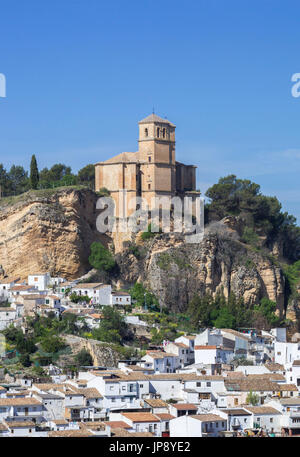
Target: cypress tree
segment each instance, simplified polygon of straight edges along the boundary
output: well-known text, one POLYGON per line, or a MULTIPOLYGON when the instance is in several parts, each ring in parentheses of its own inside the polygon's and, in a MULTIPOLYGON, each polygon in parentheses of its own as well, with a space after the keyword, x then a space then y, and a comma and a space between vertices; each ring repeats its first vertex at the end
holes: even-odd
POLYGON ((32 189, 37 189, 38 184, 39 180, 39 175, 37 163, 35 155, 32 155, 30 167, 30 185, 32 189))

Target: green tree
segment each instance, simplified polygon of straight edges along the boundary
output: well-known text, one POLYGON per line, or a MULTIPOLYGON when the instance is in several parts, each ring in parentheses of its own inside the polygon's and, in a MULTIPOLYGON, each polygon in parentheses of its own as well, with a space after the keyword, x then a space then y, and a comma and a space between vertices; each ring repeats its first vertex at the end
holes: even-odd
POLYGON ((94 242, 91 244, 90 251, 89 262, 91 266, 101 271, 110 271, 114 268, 116 264, 113 256, 110 251, 103 246, 102 243, 98 242, 94 242))
POLYGON ((250 405, 254 406, 258 405, 259 401, 259 398, 258 394, 253 393, 251 389, 247 396, 246 400, 247 404, 252 404, 250 405))
POLYGON ((124 341, 128 341, 132 340, 133 336, 131 332, 122 315, 118 311, 111 307, 105 306, 102 311, 103 317, 100 323, 98 328, 93 329, 92 334, 94 339, 105 342, 108 342, 120 344, 124 341))
POLYGON ((0 197, 2 193, 2 195, 5 196, 9 194, 10 186, 10 182, 9 177, 6 170, 3 165, 4 164, 0 164, 0 184, 1 190, 0 197))
POLYGON ((85 349, 83 349, 75 355, 75 364, 78 366, 93 366, 93 359, 89 351, 85 349))
POLYGON ((227 307, 224 307, 219 310, 217 318, 213 321, 214 326, 217 328, 234 328, 235 326, 235 321, 234 317, 230 312, 227 307))
POLYGON ((95 166, 92 164, 90 164, 79 170, 78 175, 78 179, 80 184, 86 185, 94 190, 95 186, 95 166))
POLYGON ((28 174, 24 169, 22 166, 20 166, 12 165, 8 174, 8 178, 10 182, 10 184, 11 192, 16 195, 20 194, 26 191, 29 187, 29 183, 28 174))
POLYGON ((201 327, 208 327, 212 325, 211 313, 213 309, 213 299, 210 295, 206 295, 202 298, 196 294, 193 299, 188 303, 187 313, 190 319, 191 324, 197 329, 201 327))
POLYGON ((276 303, 264 297, 261 300, 259 305, 255 305, 254 310, 254 320, 258 328, 266 328, 275 326, 279 326, 281 324, 281 320, 275 313, 277 307, 276 303))
POLYGON ((142 308, 146 306, 150 311, 159 311, 160 309, 159 303, 157 299, 154 294, 150 292, 144 287, 142 283, 138 283, 136 282, 129 292, 132 298, 136 303, 137 306, 142 308))
POLYGON ((41 346, 43 350, 47 353, 55 354, 56 353, 60 350, 64 348, 66 345, 63 339, 57 336, 50 335, 41 340, 41 346))
POLYGON ((234 215, 239 216, 246 222, 247 226, 246 233, 243 235, 245 242, 256 243, 255 232, 266 236, 266 245, 271 247, 273 242, 278 238, 282 241, 283 247, 283 254, 291 261, 297 261, 300 257, 300 227, 297 226, 295 217, 285 212, 281 212, 282 206, 276 197, 265 196, 261 193, 259 185, 248 180, 243 180, 239 179, 234 175, 230 175, 219 179, 218 183, 214 185, 207 190, 206 195, 211 201, 206 207, 206 221, 223 218, 228 215, 234 215))
POLYGON ((22 354, 19 359, 20 363, 25 367, 27 367, 31 366, 31 362, 30 358, 28 354, 22 354))
POLYGON ((37 189, 39 181, 39 175, 37 163, 35 155, 32 155, 30 167, 30 183, 31 189, 37 189))

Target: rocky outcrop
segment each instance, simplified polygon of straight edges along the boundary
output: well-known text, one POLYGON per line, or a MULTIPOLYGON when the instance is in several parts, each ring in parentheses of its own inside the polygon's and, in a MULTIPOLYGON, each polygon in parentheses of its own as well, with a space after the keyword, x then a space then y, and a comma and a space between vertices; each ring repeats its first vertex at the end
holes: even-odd
POLYGON ((59 275, 71 279, 87 272, 89 268, 88 260, 90 244, 96 240, 107 241, 104 236, 99 234, 96 230, 96 208, 97 194, 88 189, 78 190, 65 188, 67 189, 56 191, 51 190, 39 191, 32 191, 16 198, 15 202, 8 204, 6 199, 0 200, 0 277, 7 276, 26 278, 28 274, 48 271, 53 275, 59 275))
POLYGON ((215 231, 208 229, 202 242, 195 244, 187 244, 183 236, 172 234, 160 234, 141 248, 147 253, 144 257, 138 260, 134 255, 127 252, 118 255, 118 261, 120 268, 120 274, 125 284, 137 281, 142 282, 154 292, 162 304, 176 311, 184 311, 188 303, 196 293, 202 296, 207 293, 214 295, 221 291, 227 296, 232 292, 239 297, 243 297, 246 302, 257 303, 263 297, 267 297, 276 302, 280 313, 284 311, 285 301, 285 282, 282 270, 273 261, 267 254, 250 248, 239 241, 236 232, 231 228, 221 230, 219 226, 215 231))
POLYGON ((182 234, 158 234, 149 241, 143 242, 138 234, 130 237, 135 249, 120 248, 127 238, 114 233, 109 237, 98 233, 96 229, 96 202, 98 197, 96 193, 87 189, 67 188, 59 191, 49 190, 25 193, 14 201, 0 200, 0 278, 4 276, 19 276, 25 279, 30 273, 45 272, 71 279, 86 274, 90 268, 88 261, 91 243, 98 240, 105 244, 119 245, 116 257, 120 272, 115 271, 113 276, 101 280, 110 281, 115 287, 130 286, 137 281, 141 281, 155 293, 162 305, 176 311, 183 311, 195 294, 203 295, 207 293, 215 294, 222 290, 227 297, 231 292, 251 303, 256 303, 264 296, 276 301, 281 314, 286 304, 284 277, 280 266, 273 261, 269 251, 262 247, 251 248, 240 241, 243 225, 239 218, 227 217, 221 222, 213 222, 206 228, 204 240, 196 244, 188 244, 182 234))
POLYGON ((118 363, 120 359, 120 354, 108 343, 103 343, 96 340, 91 339, 87 339, 72 335, 68 335, 64 338, 66 342, 72 349, 72 357, 83 349, 86 349, 91 354, 93 361, 93 365, 96 366, 117 367, 118 363))

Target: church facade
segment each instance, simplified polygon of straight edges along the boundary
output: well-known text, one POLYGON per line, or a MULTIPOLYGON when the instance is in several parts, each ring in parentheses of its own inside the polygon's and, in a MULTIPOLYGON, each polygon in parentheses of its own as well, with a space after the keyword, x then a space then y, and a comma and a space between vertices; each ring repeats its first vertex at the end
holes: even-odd
MULTIPOLYGON (((154 197, 170 197, 177 196, 200 195, 196 191, 196 166, 184 164, 176 161, 175 152, 175 125, 166 119, 159 117, 154 113, 139 122, 139 138, 138 143, 139 147, 137 152, 124 152, 110 159, 95 164, 95 190, 98 191, 102 188, 107 188, 115 203, 116 211, 120 211, 120 190, 126 190, 128 200, 134 201, 138 197, 143 197, 151 210, 154 197)), ((136 209, 131 206, 129 213, 136 209)))

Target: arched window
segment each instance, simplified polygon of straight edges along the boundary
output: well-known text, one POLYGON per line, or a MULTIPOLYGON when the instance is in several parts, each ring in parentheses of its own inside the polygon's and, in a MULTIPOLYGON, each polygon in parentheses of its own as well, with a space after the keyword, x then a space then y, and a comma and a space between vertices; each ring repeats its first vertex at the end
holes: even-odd
POLYGON ((157 127, 157 137, 159 137, 160 133, 160 129, 161 128, 157 127))
POLYGON ((148 137, 148 128, 145 128, 145 137, 148 137))

